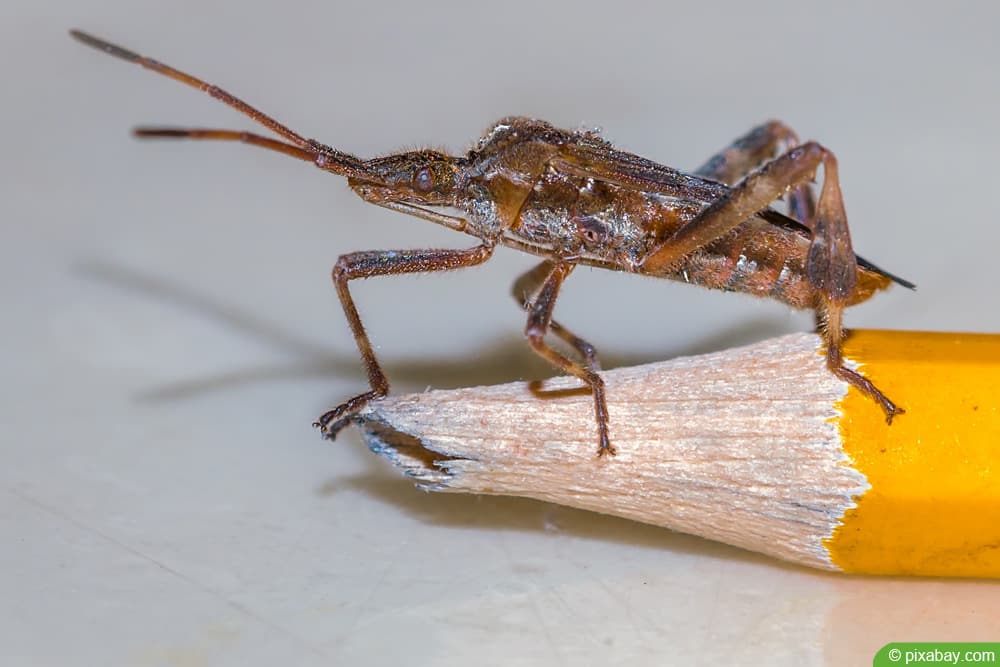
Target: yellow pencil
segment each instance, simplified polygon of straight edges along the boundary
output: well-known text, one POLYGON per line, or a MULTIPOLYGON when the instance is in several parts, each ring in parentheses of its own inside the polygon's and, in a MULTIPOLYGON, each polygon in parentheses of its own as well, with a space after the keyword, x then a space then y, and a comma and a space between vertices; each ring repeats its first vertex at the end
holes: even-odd
POLYGON ((548 380, 541 391, 523 383, 391 397, 370 407, 360 418, 369 447, 385 456, 430 490, 524 496, 625 517, 713 539, 813 567, 852 573, 935 576, 1000 577, 1000 336, 856 330, 846 342, 844 355, 907 411, 888 426, 879 407, 826 371, 818 336, 795 334, 724 352, 605 372, 613 437, 619 456, 597 459, 590 393, 570 391, 579 383, 570 377, 548 380))

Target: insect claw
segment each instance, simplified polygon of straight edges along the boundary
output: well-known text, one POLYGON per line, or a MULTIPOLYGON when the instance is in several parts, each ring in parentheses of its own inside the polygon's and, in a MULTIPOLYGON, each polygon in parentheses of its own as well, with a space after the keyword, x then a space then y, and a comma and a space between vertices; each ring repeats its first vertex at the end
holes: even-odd
POLYGON ((339 408, 323 415, 312 424, 313 427, 320 429, 323 439, 335 440, 340 431, 350 424, 354 418, 350 415, 338 418, 339 413, 343 411, 339 408))
POLYGON ((891 425, 895 416, 901 414, 905 414, 906 411, 902 408, 892 405, 890 409, 886 411, 886 421, 887 425, 891 425))
POLYGON ((320 430, 321 436, 324 439, 334 439, 336 435, 330 433, 327 426, 319 420, 312 422, 312 426, 320 430))

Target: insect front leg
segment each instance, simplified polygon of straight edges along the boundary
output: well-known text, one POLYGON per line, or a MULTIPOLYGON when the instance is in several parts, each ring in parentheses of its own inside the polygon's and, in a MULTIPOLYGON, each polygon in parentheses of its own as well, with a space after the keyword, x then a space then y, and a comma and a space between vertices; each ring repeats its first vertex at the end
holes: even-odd
MULTIPOLYGON (((556 262, 547 259, 516 279, 512 287, 512 297, 526 310, 531 311, 534 299, 544 281, 552 272, 556 262)), ((587 341, 577 336, 553 319, 549 324, 549 330, 578 351, 591 371, 600 371, 600 364, 595 347, 587 341)))
MULTIPOLYGON (((799 137, 794 130, 780 121, 773 120, 754 128, 711 158, 695 171, 697 175, 729 185, 733 185, 765 162, 790 149, 800 145, 799 137)), ((789 215, 811 228, 815 217, 815 200, 810 183, 803 183, 792 188, 787 197, 789 215)))
POLYGON ((673 236, 651 251, 642 264, 642 271, 660 275, 689 254, 727 233, 791 188, 810 181, 820 165, 824 170, 824 178, 812 229, 812 239, 806 259, 806 275, 816 291, 816 308, 822 315, 825 325, 822 332, 827 348, 827 365, 837 376, 853 385, 877 402, 885 410, 887 422, 902 411, 867 379, 843 366, 842 353, 843 336, 842 313, 857 281, 857 259, 852 247, 839 182, 837 161, 832 152, 815 142, 809 142, 792 149, 754 171, 721 198, 679 229, 673 236))
POLYGON ((547 262, 542 265, 551 264, 550 271, 541 284, 529 312, 525 333, 530 345, 537 354, 558 368, 583 380, 591 389, 595 405, 595 414, 598 428, 599 440, 598 457, 607 454, 613 455, 617 452, 610 442, 608 424, 609 419, 603 380, 595 370, 568 358, 550 347, 545 341, 545 336, 552 323, 552 315, 561 284, 573 269, 574 265, 566 262, 547 262))
POLYGON ((349 423, 353 415, 372 400, 386 396, 389 390, 389 383, 378 362, 349 290, 349 282, 358 278, 449 270, 473 266, 483 263, 493 254, 494 244, 484 244, 467 250, 436 249, 430 250, 365 251, 346 254, 339 258, 332 272, 333 281, 350 327, 365 365, 371 389, 352 398, 322 415, 314 424, 327 437, 333 439, 339 431, 349 423))

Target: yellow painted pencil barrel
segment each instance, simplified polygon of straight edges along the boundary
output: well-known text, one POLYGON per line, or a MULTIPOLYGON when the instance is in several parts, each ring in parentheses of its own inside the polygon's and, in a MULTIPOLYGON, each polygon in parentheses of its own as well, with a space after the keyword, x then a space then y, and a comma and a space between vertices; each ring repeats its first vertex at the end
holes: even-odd
POLYGON ((846 572, 937 576, 1000 577, 1000 336, 992 335, 882 331, 858 331, 846 341, 845 356, 861 365, 864 373, 889 396, 905 396, 905 412, 887 429, 882 416, 860 392, 851 387, 841 404, 839 423, 845 452, 855 468, 867 478, 871 488, 856 499, 857 507, 848 511, 833 536, 826 543, 834 563, 846 572))
POLYGON ((794 334, 715 353, 602 372, 606 383, 612 436, 619 455, 596 459, 591 398, 574 377, 546 380, 547 396, 526 383, 429 392, 385 399, 361 414, 362 428, 370 448, 401 468, 419 484, 431 490, 525 496, 659 525, 812 567, 848 573, 921 576, 1000 577, 1000 335, 857 330, 845 342, 844 357, 906 411, 887 425, 881 407, 827 370, 821 338, 812 334, 794 334))

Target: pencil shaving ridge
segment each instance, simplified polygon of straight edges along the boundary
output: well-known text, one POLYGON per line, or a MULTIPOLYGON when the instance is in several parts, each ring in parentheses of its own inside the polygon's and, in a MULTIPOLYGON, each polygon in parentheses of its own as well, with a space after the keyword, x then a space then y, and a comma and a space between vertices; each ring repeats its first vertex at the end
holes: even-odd
POLYGON ((826 369, 818 336, 793 334, 738 349, 605 372, 617 457, 596 458, 593 446, 593 425, 582 408, 590 396, 560 391, 578 386, 574 378, 558 377, 544 383, 554 398, 541 397, 525 383, 431 392, 389 398, 370 407, 360 417, 366 444, 427 490, 524 496, 651 523, 826 569, 837 569, 824 545, 859 495, 869 489, 867 479, 850 465, 841 444, 836 407, 847 387, 826 369))

